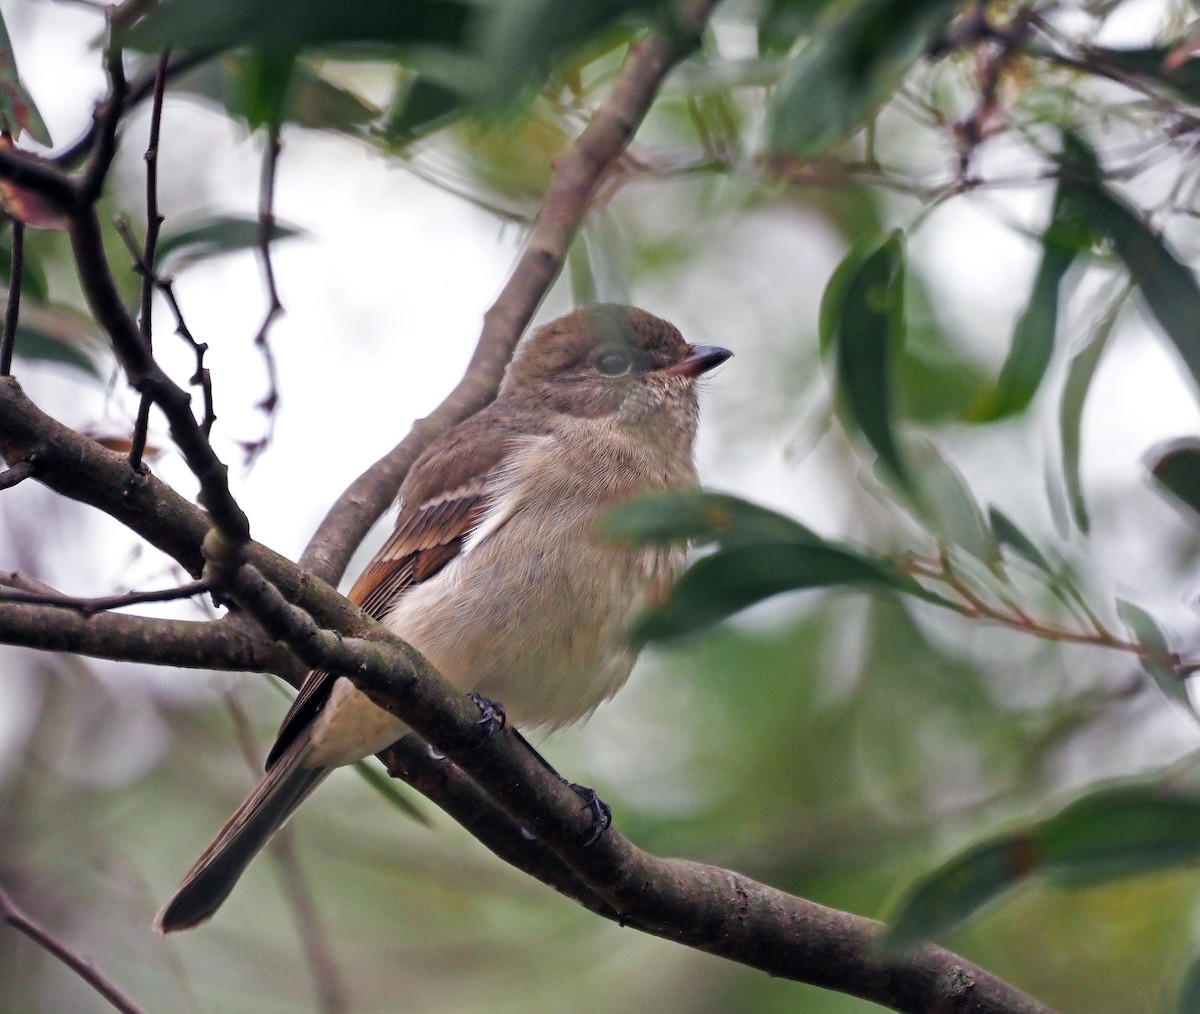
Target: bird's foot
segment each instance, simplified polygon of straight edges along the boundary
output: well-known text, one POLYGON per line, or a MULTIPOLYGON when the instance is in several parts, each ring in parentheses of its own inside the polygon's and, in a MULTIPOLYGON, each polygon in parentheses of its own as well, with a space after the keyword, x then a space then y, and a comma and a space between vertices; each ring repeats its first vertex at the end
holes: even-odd
POLYGON ((470 693, 466 696, 480 709, 482 716, 476 724, 484 728, 480 745, 487 742, 494 733, 505 727, 506 721, 506 715, 503 706, 476 693, 470 693))
POLYGON ((592 818, 591 832, 588 838, 584 843, 584 847, 588 847, 598 841, 612 823, 612 814, 610 806, 602 800, 593 789, 574 783, 566 783, 583 801, 583 809, 589 810, 592 818))

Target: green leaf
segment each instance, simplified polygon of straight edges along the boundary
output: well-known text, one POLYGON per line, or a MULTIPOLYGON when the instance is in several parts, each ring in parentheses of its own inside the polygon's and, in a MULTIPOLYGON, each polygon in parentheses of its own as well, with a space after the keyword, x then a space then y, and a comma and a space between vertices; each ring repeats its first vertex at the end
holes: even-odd
POLYGON ((1104 787, 1071 804, 1041 825, 1036 834, 1046 874, 1063 883, 1088 883, 1200 860, 1200 800, 1168 795, 1154 785, 1143 783, 1104 787))
POLYGON ((1001 544, 1004 545, 1049 576, 1056 577, 1055 572, 1047 559, 1027 536, 998 508, 991 506, 988 511, 988 519, 992 531, 1001 544))
POLYGON ((991 529, 985 522, 981 510, 961 474, 932 441, 918 437, 906 443, 907 459, 912 465, 915 478, 914 506, 921 517, 941 540, 951 542, 990 566, 1000 562, 999 547, 991 529))
POLYGON ((793 542, 759 543, 719 551, 696 562, 682 577, 665 605, 644 615, 631 636, 637 643, 674 637, 707 627, 749 606, 783 592, 840 585, 893 587, 911 592, 916 584, 854 551, 829 543, 812 545, 793 542))
POLYGON ((272 49, 260 52, 252 51, 234 65, 232 70, 229 108, 234 114, 245 118, 251 130, 277 128, 283 121, 290 85, 297 62, 297 50, 272 49))
POLYGON ((1110 306, 1098 323, 1090 340, 1072 359, 1069 365, 1059 409, 1059 422, 1063 464, 1063 478, 1072 515, 1079 530, 1086 534, 1090 528, 1090 520, 1083 491, 1080 464, 1082 445, 1082 419, 1087 397, 1097 370, 1108 346, 1126 297, 1123 293, 1110 306))
POLYGON ((716 543, 725 549, 762 542, 777 542, 824 546, 824 541, 807 527, 783 515, 730 495, 709 492, 693 491, 660 493, 644 496, 606 511, 600 522, 600 532, 605 538, 642 545, 667 545, 690 541, 699 545, 716 543))
POLYGON ((284 120, 309 129, 330 130, 356 135, 364 133, 366 127, 383 115, 380 109, 360 96, 321 77, 298 62, 293 71, 289 99, 283 111, 284 120))
POLYGON ((1140 664, 1167 698, 1184 708, 1192 715, 1195 711, 1180 673, 1168 662, 1175 656, 1170 649, 1165 635, 1153 617, 1136 605, 1123 599, 1117 599, 1116 606, 1118 616, 1129 629, 1137 643, 1152 650, 1157 657, 1139 656, 1140 664))
POLYGON ((660 0, 592 0, 586 3, 564 3, 559 0, 511 0, 490 5, 482 36, 482 51, 493 67, 495 77, 490 102, 508 101, 526 84, 544 79, 554 61, 587 42, 605 46, 605 33, 619 25, 635 25, 655 22, 670 5, 660 0))
MULTIPOLYGON (((1052 222, 1043 241, 1043 251, 1028 303, 1017 323, 1009 353, 1002 367, 996 386, 970 415, 973 422, 992 422, 1023 411, 1031 402, 1041 383, 1053 354, 1059 306, 1059 292, 1062 280, 1078 254, 1078 250, 1052 241, 1049 237, 1055 227, 1052 222)), ((1055 218, 1063 202, 1057 199, 1055 218)))
POLYGON ((1200 1014, 1200 957, 1192 961, 1184 975, 1180 990, 1178 1009, 1181 1014, 1200 1014))
MULTIPOLYGON (((49 296, 49 283, 38 252, 27 230, 23 247, 22 280, 21 296, 23 308, 28 302, 45 303, 49 296)), ((0 278, 6 286, 10 284, 12 257, 12 232, 6 229, 0 236, 0 278)))
POLYGON ((4 20, 0 14, 0 129, 17 138, 24 131, 37 142, 47 147, 52 147, 52 138, 32 98, 21 81, 17 68, 16 60, 4 20))
POLYGON ((953 0, 861 0, 852 4, 838 4, 811 34, 812 40, 796 58, 772 97, 767 117, 767 147, 769 154, 807 157, 818 156, 862 126, 895 91, 908 70, 949 22, 959 4, 953 0))
POLYGON ((46 305, 26 305, 22 303, 14 349, 14 355, 24 360, 32 360, 67 366, 83 374, 89 379, 102 379, 101 371, 89 353, 89 343, 96 335, 95 324, 91 319, 72 307, 54 304, 46 305))
MULTIPOLYGON (((462 42, 475 5, 457 0, 355 0, 290 0, 286 5, 270 0, 164 0, 122 33, 119 41, 129 48, 145 51, 187 47, 217 50, 245 46, 263 50, 290 52, 306 47, 339 44, 379 44, 385 46, 424 44, 458 47, 462 42)), ((374 55, 368 47, 362 55, 374 55)))
POLYGON ((816 20, 836 0, 762 0, 758 5, 758 33, 760 53, 786 53, 792 49, 800 33, 807 31, 816 20))
POLYGON ((894 954, 910 949, 924 941, 938 937, 973 915, 981 908, 1028 877, 1038 862, 1038 846, 1029 836, 1006 836, 969 849, 918 881, 889 923, 879 943, 886 953, 894 954))
POLYGON ((397 90, 387 115, 383 129, 384 139, 391 144, 401 146, 408 144, 444 125, 464 111, 467 99, 460 91, 421 74, 407 78, 397 90))
MULTIPOLYGON (((159 267, 164 273, 171 274, 199 261, 227 254, 256 248, 260 242, 261 226, 257 219, 237 216, 217 216, 190 225, 164 229, 157 248, 159 267)), ((305 231, 298 227, 277 222, 271 234, 272 241, 303 235, 305 231)))
POLYGON ((1151 474, 1158 484, 1180 504, 1195 514, 1200 515, 1200 439, 1192 437, 1176 440, 1155 448, 1151 453, 1151 474))
POLYGON ((893 414, 894 392, 893 363, 904 341, 903 293, 904 285, 904 257, 901 233, 896 230, 847 276, 838 280, 843 292, 836 308, 829 308, 829 320, 836 357, 836 386, 846 417, 862 433, 883 464, 904 490, 912 493, 913 484, 895 438, 893 414))
POLYGON ((1081 140, 1070 135, 1063 135, 1064 186, 1076 207, 1095 231, 1107 237, 1141 293, 1149 309, 1178 352, 1196 384, 1200 386, 1200 330, 1196 323, 1200 318, 1200 288, 1192 271, 1179 261, 1162 236, 1150 229, 1132 209, 1100 181, 1094 155, 1081 140))

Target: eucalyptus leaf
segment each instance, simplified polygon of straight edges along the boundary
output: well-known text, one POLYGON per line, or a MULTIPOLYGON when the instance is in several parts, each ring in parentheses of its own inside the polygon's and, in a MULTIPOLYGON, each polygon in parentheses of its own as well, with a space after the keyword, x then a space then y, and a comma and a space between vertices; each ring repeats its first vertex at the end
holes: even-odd
POLYGON ((1200 439, 1192 437, 1173 441, 1155 448, 1150 455, 1151 474, 1157 484, 1177 502, 1189 511, 1193 520, 1197 520, 1196 515, 1200 515, 1200 439))
POLYGON ((1200 860, 1200 800, 1166 794, 1160 787, 1147 783, 1105 786, 1072 803, 1039 827, 1037 838, 1046 874, 1062 883, 1088 883, 1200 860))
POLYGON ((1165 661, 1173 657, 1166 636, 1152 616, 1136 605, 1120 598, 1116 603, 1117 614, 1130 630, 1137 643, 1152 650, 1157 658, 1144 655, 1138 657, 1143 668, 1166 697, 1194 715, 1195 711, 1187 691, 1185 683, 1179 672, 1165 661))
POLYGON ((1091 385, 1108 346, 1125 299, 1124 293, 1114 301, 1096 326, 1088 343, 1073 356, 1069 365, 1059 408, 1059 422, 1063 468, 1063 479, 1072 516, 1079 530, 1086 534, 1090 528, 1090 519, 1083 490, 1080 465, 1082 446, 1082 417, 1091 385))
POLYGON ((348 43, 394 45, 462 45, 475 5, 461 0, 343 0, 290 0, 286 5, 270 0, 207 0, 203 4, 189 0, 163 0, 122 33, 118 39, 125 47, 147 51, 186 47, 219 50, 243 46, 272 51, 293 51, 306 47, 348 43))
POLYGON ((636 642, 671 638, 707 627, 763 600, 784 592, 831 586, 877 586, 912 591, 914 583, 884 566, 851 550, 832 544, 807 545, 793 542, 759 543, 719 551, 696 562, 681 578, 665 605, 644 615, 631 635, 636 642))
POLYGON ((46 147, 51 147, 53 142, 45 123, 31 96, 20 79, 15 56, 4 20, 0 14, 0 130, 17 139, 24 131, 34 140, 46 147))
POLYGON ((856 3, 830 5, 830 15, 811 31, 810 41, 796 57, 771 99, 767 114, 766 146, 770 154, 805 158, 822 154, 863 125, 896 90, 907 71, 945 27, 959 6, 956 0, 860 0, 856 3))
POLYGON ((988 510, 988 520, 992 531, 1001 544, 1006 546, 1019 556, 1052 578, 1056 577, 1055 571, 1044 555, 1016 524, 998 508, 991 506, 988 510))
POLYGON ((889 923, 879 943, 886 953, 894 954, 909 950, 923 942, 940 936, 977 913, 983 907, 1025 880, 1036 867, 1038 856, 1036 844, 1028 836, 1008 836, 972 847, 918 881, 889 923))
MULTIPOLYGON (((164 229, 157 248, 158 267, 165 273, 169 274, 202 260, 259 247, 262 226, 257 219, 238 216, 217 216, 188 225, 164 229)), ((303 235, 305 231, 298 227, 276 221, 271 234, 272 241, 303 235)))
POLYGON ((652 494, 607 510, 600 522, 601 535, 615 541, 632 542, 642 545, 667 545, 686 542, 702 545, 716 543, 725 548, 765 542, 780 542, 807 545, 826 545, 825 541, 800 523, 775 512, 730 495, 710 492, 690 491, 652 494))
POLYGON ((826 309, 834 347, 837 391, 846 417, 864 436, 892 477, 910 494, 915 490, 894 433, 894 361, 904 341, 904 255, 901 235, 897 230, 845 276, 834 275, 841 290, 837 304, 826 309))

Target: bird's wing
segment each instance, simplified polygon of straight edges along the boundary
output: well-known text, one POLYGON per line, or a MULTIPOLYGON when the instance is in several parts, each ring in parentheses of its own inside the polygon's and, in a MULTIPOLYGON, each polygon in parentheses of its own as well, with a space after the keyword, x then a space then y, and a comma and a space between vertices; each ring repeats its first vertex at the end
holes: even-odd
MULTIPOLYGON (((520 425, 524 420, 486 409, 433 444, 415 463, 400 493, 400 511, 392 534, 353 585, 347 597, 375 619, 383 619, 407 589, 434 576, 461 552, 465 541, 486 516, 506 455, 515 441, 537 435, 520 425)), ((283 722, 266 763, 268 771, 297 735, 324 707, 338 674, 316 669, 308 674, 283 722)))

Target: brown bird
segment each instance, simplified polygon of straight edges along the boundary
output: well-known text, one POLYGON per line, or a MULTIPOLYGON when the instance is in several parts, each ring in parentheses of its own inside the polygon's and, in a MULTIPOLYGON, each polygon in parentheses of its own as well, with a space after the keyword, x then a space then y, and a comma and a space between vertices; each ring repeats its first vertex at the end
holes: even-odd
MULTIPOLYGON (((350 599, 415 648, 454 685, 500 703, 510 723, 550 731, 587 717, 626 682, 636 657, 624 635, 630 620, 669 585, 682 561, 681 549, 621 547, 598 538, 594 523, 606 507, 644 493, 697 486, 692 454, 698 415, 696 379, 731 356, 724 348, 688 345, 674 326, 641 310, 613 304, 580 309, 536 330, 517 350, 494 402, 435 441, 414 464, 401 489, 394 532, 348 593, 350 599)), ((161 933, 193 927, 212 916, 258 851, 332 769, 377 753, 404 735, 408 728, 335 673, 311 672, 283 722, 261 782, 220 831, 156 918, 161 933)))

